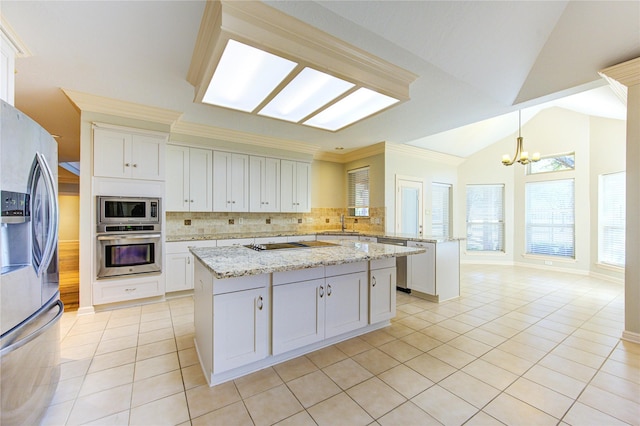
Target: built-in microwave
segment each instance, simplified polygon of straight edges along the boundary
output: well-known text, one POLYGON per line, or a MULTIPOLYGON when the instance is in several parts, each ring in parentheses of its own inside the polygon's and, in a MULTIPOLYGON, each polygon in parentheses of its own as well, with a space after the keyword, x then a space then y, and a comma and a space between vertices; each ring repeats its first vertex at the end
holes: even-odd
POLYGON ((132 231, 160 231, 161 217, 161 199, 157 198, 136 197, 97 196, 97 233, 132 231))

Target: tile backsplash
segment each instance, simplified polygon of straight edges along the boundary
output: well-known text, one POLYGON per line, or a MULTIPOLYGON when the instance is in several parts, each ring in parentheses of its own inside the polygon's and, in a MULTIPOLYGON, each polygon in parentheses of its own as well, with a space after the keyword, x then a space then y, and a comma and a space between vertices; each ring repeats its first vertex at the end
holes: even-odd
MULTIPOLYGON (((340 216, 346 213, 346 209, 338 208, 313 208, 310 213, 244 213, 184 212, 166 212, 166 236, 210 234, 281 233, 293 232, 298 233, 311 233, 335 230, 340 230, 340 216)), ((383 233, 385 228, 385 207, 378 208, 372 207, 370 211, 370 216, 365 218, 345 217, 345 229, 371 233, 383 233)))

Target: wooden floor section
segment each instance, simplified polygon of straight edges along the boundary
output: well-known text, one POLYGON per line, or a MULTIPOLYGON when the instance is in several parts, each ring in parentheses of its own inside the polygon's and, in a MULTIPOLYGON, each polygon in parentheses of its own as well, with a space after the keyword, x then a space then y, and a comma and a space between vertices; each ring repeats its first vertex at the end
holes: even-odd
POLYGON ((61 299, 65 307, 65 311, 77 311, 79 306, 79 241, 60 241, 58 245, 59 271, 59 284, 61 299))

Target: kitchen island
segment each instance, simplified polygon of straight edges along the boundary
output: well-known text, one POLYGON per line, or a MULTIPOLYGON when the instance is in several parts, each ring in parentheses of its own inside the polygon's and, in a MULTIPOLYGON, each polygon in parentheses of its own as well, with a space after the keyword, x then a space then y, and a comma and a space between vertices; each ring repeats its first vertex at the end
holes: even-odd
POLYGON ((403 247, 356 241, 335 241, 327 246, 257 251, 245 246, 191 248, 195 259, 194 317, 196 348, 201 366, 209 385, 215 385, 347 339, 387 326, 395 315, 396 257, 422 253, 425 249, 403 247))

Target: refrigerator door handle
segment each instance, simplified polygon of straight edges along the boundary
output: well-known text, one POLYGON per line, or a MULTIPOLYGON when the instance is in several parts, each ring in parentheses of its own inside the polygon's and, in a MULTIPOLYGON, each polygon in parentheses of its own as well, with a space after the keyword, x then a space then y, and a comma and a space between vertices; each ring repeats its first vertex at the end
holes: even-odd
POLYGON ((35 187, 39 169, 45 184, 48 201, 50 219, 48 224, 49 228, 47 234, 47 238, 43 252, 38 266, 36 270, 37 276, 41 276, 43 271, 48 268, 56 250, 58 234, 58 202, 56 194, 55 182, 50 168, 45 158, 41 153, 37 152, 35 159, 34 168, 31 173, 30 192, 31 194, 35 187))
POLYGON ((41 310, 39 314, 22 323, 4 337, 6 340, 10 339, 11 335, 19 334, 23 328, 27 326, 39 316, 57 306, 59 310, 55 317, 48 322, 46 324, 22 339, 12 343, 7 346, 0 349, 0 358, 18 349, 40 336, 56 323, 61 317, 64 311, 64 306, 61 300, 57 300, 46 306, 46 308, 41 310))

